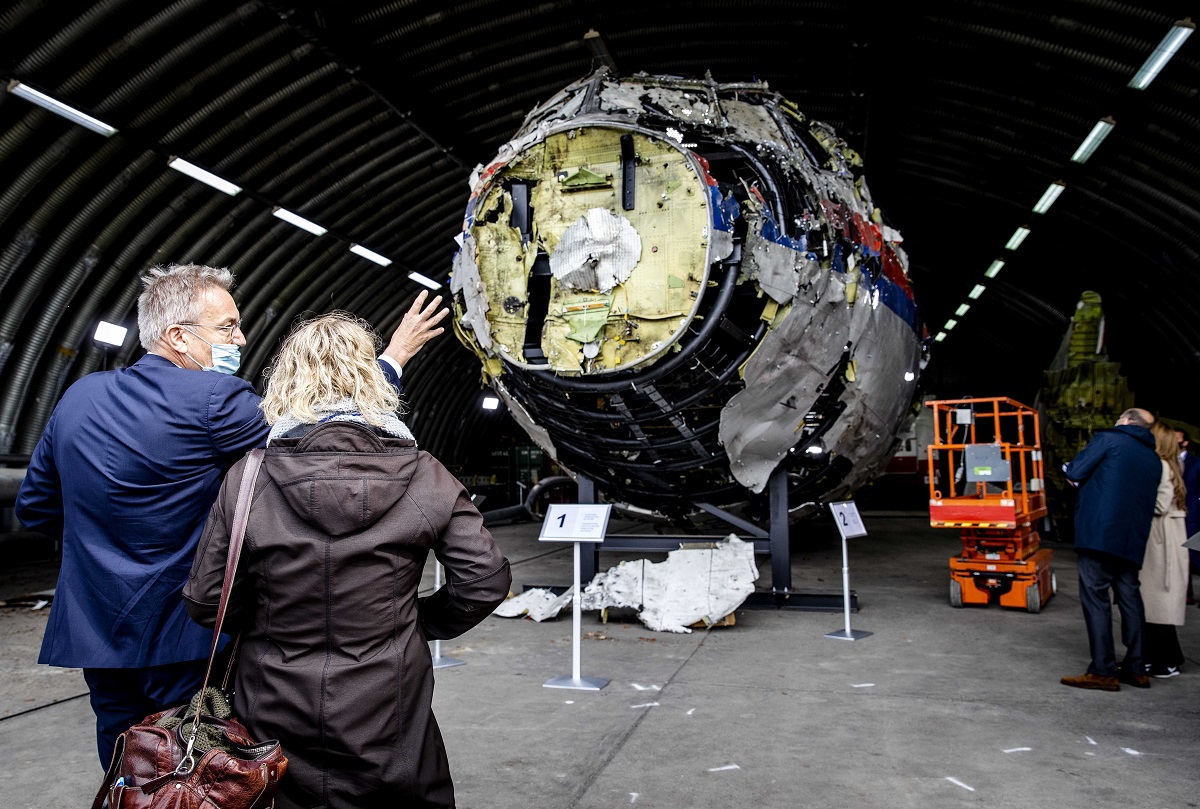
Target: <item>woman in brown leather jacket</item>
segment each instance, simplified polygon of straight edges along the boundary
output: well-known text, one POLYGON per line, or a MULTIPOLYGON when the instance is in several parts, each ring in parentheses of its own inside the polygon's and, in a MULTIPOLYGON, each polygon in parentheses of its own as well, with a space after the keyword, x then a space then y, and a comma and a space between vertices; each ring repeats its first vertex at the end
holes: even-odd
MULTIPOLYGON (((302 324, 287 338, 272 369, 262 408, 272 428, 252 507, 225 626, 242 633, 236 672, 234 710, 255 739, 278 738, 290 762, 276 802, 278 807, 454 807, 453 789, 443 742, 432 712, 433 674, 427 640, 453 638, 482 621, 507 594, 511 580, 508 565, 461 484, 433 456, 419 450, 408 428, 397 418, 398 396, 376 364, 377 341, 361 321, 337 313, 302 324), (416 596, 430 550, 446 568, 447 585, 425 599, 416 596)), ((212 626, 221 590, 231 519, 245 461, 231 468, 209 517, 183 597, 193 618, 212 626)))

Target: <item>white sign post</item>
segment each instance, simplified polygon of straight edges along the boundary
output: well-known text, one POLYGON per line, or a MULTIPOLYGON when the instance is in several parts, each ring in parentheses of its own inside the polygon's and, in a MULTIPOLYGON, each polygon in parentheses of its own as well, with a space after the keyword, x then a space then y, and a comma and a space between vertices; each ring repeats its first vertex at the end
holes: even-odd
POLYGON ((609 683, 609 679, 581 677, 581 584, 580 579, 581 543, 603 543, 611 509, 611 505, 585 504, 551 504, 547 510, 539 540, 550 542, 572 542, 574 546, 573 595, 573 662, 571 675, 552 678, 544 683, 543 687, 592 691, 599 691, 609 683))
MULTIPOLYGON (((433 643, 432 665, 434 669, 448 668, 466 665, 466 661, 449 657, 443 657, 441 653, 441 640, 435 640, 433 643)), ((442 565, 435 560, 435 592, 442 587, 442 565)))
POLYGON ((844 629, 827 633, 824 637, 852 641, 869 636, 871 632, 851 629, 849 572, 848 559, 848 538, 866 536, 867 532, 863 524, 855 503, 851 501, 829 503, 829 506, 841 536, 843 564, 842 568, 844 611, 844 629))

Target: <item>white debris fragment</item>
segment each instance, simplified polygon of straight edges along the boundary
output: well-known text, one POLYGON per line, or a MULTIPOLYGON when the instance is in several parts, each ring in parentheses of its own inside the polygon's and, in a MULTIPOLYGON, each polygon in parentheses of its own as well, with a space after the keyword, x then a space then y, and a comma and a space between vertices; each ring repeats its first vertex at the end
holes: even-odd
POLYGON ((1133 749, 1126 747, 1121 749, 1128 754, 1134 756, 1138 756, 1142 755, 1142 753, 1133 749))
POLYGON ((687 717, 693 715, 696 709, 694 708, 690 708, 686 713, 687 717))
POLYGON ((571 705, 574 704, 574 701, 572 700, 567 700, 566 699, 565 704, 571 705))
POLYGON ((631 686, 635 689, 639 691, 653 690, 657 691, 661 690, 661 686, 651 684, 653 685, 644 686, 637 683, 631 683, 631 686))
MULTIPOLYGON (((588 610, 619 607, 640 609, 639 618, 649 629, 688 634, 690 625, 699 622, 712 624, 736 610, 754 589, 753 584, 758 575, 752 544, 731 535, 710 548, 686 548, 670 552, 666 561, 656 564, 645 560, 626 562, 597 575, 581 594, 581 609, 588 610)), ((538 622, 554 617, 571 602, 571 589, 557 597, 545 589, 531 589, 505 601, 492 613, 499 617, 527 616, 538 622)), ((633 684, 636 690, 660 690, 661 686, 633 684)))
POLYGON ((652 630, 688 633, 690 625, 699 621, 711 624, 730 614, 753 592, 758 573, 752 544, 731 535, 709 548, 685 548, 670 552, 666 561, 659 563, 644 561, 624 562, 595 577, 582 593, 582 607, 587 610, 611 607, 640 608, 639 619, 652 630))
POLYGON ((1090 745, 1096 745, 1098 744, 1094 739, 1089 736, 1085 736, 1085 737, 1087 741, 1090 745))
POLYGON ((569 588, 562 596, 555 596, 550 590, 538 588, 529 590, 506 600, 492 614, 501 617, 520 617, 526 615, 533 620, 539 622, 556 616, 571 600, 573 588, 569 588))
POLYGON ((734 770, 738 770, 740 769, 739 765, 735 764, 729 764, 731 765, 720 766, 722 767, 709 768, 707 772, 716 772, 734 770))
POLYGON ((550 258, 551 272, 559 282, 572 289, 611 292, 615 285, 628 279, 641 257, 642 245, 640 235, 629 220, 602 208, 592 208, 564 231, 550 258))
POLYGON ((451 293, 462 292, 466 309, 460 323, 473 331, 481 347, 490 353, 492 346, 491 327, 486 315, 490 308, 485 286, 480 274, 475 258, 476 245, 469 233, 464 236, 462 246, 455 255, 452 264, 451 293))
POLYGON ((630 804, 634 804, 637 800, 640 793, 632 792, 628 794, 631 796, 630 804))
POLYGON ((1033 749, 1029 747, 1018 747, 1016 748, 1005 749, 1001 752, 1008 753, 1027 751, 1031 751, 1033 749))
POLYGON ((873 683, 863 683, 859 684, 852 684, 851 687, 854 688, 862 688, 873 687, 876 685, 873 683))
POLYGON ((944 779, 969 791, 974 792, 975 790, 974 788, 966 784, 955 778, 951 777, 947 777, 944 779))
POLYGON ((650 702, 648 703, 640 704, 631 706, 631 708, 636 709, 652 707, 658 707, 660 704, 657 702, 650 702))

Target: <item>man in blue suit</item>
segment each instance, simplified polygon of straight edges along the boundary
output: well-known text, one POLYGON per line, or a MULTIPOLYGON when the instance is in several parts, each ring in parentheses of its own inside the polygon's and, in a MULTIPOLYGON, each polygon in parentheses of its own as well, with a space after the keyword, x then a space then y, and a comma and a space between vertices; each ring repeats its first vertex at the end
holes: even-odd
MULTIPOLYGON (((1176 429, 1181 451, 1179 460, 1187 495, 1186 517, 1185 524, 1188 538, 1200 532, 1200 456, 1190 452, 1190 437, 1185 431, 1176 429)), ((1190 561, 1187 590, 1188 603, 1193 603, 1193 588, 1192 573, 1200 569, 1200 552, 1189 548, 1189 557, 1190 561)))
MULTIPOLYGON (((230 288, 234 279, 229 270, 193 265, 151 269, 138 302, 139 337, 147 353, 129 368, 87 375, 68 389, 55 409, 32 456, 16 505, 16 516, 26 527, 62 539, 62 564, 39 663, 83 669, 97 721, 97 744, 102 767, 108 766, 117 736, 147 715, 187 701, 200 688, 212 634, 189 619, 181 598, 202 528, 226 470, 252 448, 264 446, 269 430, 258 407, 260 399, 249 383, 235 376, 245 339, 230 288)), ((437 311, 440 296, 426 307, 423 291, 401 322, 380 359, 385 374, 399 389, 401 368, 428 340, 444 331, 436 325, 449 311, 437 311)))
POLYGON ((1079 487, 1075 516, 1075 544, 1078 558, 1079 594, 1087 630, 1092 661, 1084 675, 1060 678, 1063 684, 1073 687, 1118 692, 1121 683, 1147 689, 1150 684, 1142 658, 1144 615, 1139 576, 1152 523, 1162 467, 1150 428, 1155 418, 1143 409, 1129 409, 1122 414, 1115 427, 1099 431, 1065 468, 1066 479, 1079 487), (1115 596, 1122 620, 1122 639, 1126 649, 1123 667, 1118 667, 1115 657, 1110 590, 1115 596))

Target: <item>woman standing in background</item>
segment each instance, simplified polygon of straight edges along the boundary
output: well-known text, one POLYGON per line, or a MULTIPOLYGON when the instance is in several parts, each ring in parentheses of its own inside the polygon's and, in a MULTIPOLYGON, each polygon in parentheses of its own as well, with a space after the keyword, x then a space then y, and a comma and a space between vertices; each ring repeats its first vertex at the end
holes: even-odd
POLYGON ((1159 420, 1151 426, 1163 470, 1157 496, 1155 511, 1140 577, 1145 613, 1144 658, 1150 676, 1161 679, 1177 676, 1184 662, 1175 627, 1184 625, 1189 558, 1185 543, 1186 492, 1179 464, 1179 445, 1176 431, 1159 420))

